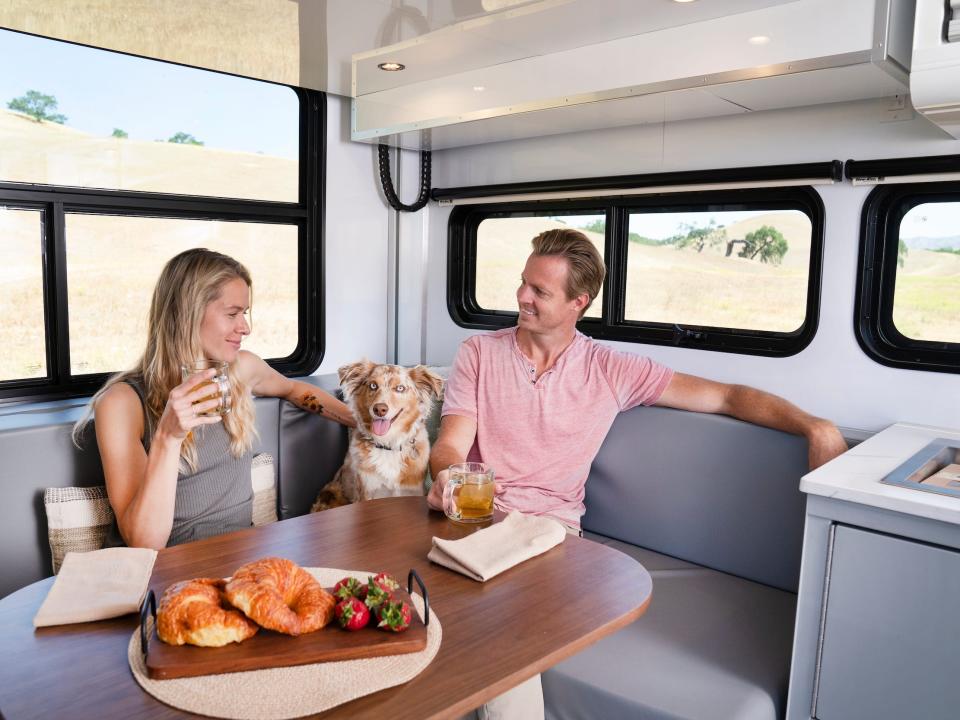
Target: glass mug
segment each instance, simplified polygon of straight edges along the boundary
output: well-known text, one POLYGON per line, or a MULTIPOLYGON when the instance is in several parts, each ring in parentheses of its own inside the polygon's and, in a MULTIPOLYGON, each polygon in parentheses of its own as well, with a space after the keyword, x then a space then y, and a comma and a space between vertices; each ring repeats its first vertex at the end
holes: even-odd
POLYGON ((493 469, 482 463, 469 462, 451 465, 449 469, 449 477, 443 493, 443 509, 448 518, 459 523, 478 523, 492 520, 495 484, 495 473, 493 469))
POLYGON ((183 382, 191 376, 212 368, 217 369, 214 377, 198 384, 195 389, 205 389, 209 387, 209 393, 200 399, 195 404, 218 398, 220 403, 217 407, 200 414, 204 416, 225 415, 230 414, 232 407, 232 398, 229 379, 227 373, 228 363, 222 361, 204 360, 190 363, 181 366, 181 373, 183 382))

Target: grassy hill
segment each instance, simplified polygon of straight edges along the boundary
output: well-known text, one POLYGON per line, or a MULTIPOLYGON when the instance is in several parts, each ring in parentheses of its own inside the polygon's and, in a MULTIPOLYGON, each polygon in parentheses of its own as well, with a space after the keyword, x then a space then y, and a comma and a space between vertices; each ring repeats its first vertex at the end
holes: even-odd
MULTIPOLYGON (((190 247, 204 246, 235 256, 252 271, 254 282, 254 333, 247 346, 266 357, 286 356, 296 343, 296 228, 261 224, 67 214, 66 233, 72 362, 75 372, 94 372, 127 367, 142 348, 151 290, 165 260, 190 247)), ((64 125, 36 121, 18 113, 0 109, 0 180, 225 196, 293 201, 297 192, 297 161, 215 148, 92 136, 64 125)), ((5 311, 0 326, 0 379, 39 377, 45 373, 40 212, 0 208, 0 305, 5 311)))
MULTIPOLYGON (((788 332, 800 327, 805 312, 811 229, 808 218, 797 212, 772 212, 727 226, 727 238, 740 238, 763 225, 774 225, 787 239, 790 248, 779 266, 733 256, 725 257, 725 247, 706 248, 701 254, 691 249, 679 250, 670 245, 656 246, 634 243, 629 244, 626 318, 636 320, 788 332)), ((897 278, 894 320, 901 332, 916 339, 960 342, 960 256, 915 248, 909 252, 897 278)), ((567 227, 562 221, 546 218, 487 219, 478 227, 478 301, 483 308, 516 310, 515 293, 524 262, 529 254, 531 237, 547 229, 567 227)), ((600 233, 585 232, 602 253, 604 239, 600 233)), ((600 302, 595 302, 588 315, 598 317, 600 302)))
POLYGON ((296 160, 210 147, 96 136, 56 123, 38 122, 20 113, 0 108, 0 179, 6 181, 228 197, 292 202, 297 200, 298 181, 296 160))

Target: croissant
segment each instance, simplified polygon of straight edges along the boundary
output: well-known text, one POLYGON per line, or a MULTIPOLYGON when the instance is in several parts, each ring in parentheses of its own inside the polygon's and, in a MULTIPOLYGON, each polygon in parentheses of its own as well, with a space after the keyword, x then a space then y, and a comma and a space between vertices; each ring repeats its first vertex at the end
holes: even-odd
POLYGON ((226 584, 225 593, 227 600, 242 611, 249 618, 265 628, 294 636, 319 630, 333 618, 335 598, 323 589, 316 579, 305 570, 291 561, 283 558, 266 558, 241 566, 226 584))
POLYGON ((225 580, 202 578, 179 582, 168 587, 161 597, 157 613, 157 630, 159 638, 166 643, 176 645, 190 644, 207 647, 220 647, 233 642, 241 642, 255 634, 259 627, 240 612, 225 605, 223 594, 225 580))

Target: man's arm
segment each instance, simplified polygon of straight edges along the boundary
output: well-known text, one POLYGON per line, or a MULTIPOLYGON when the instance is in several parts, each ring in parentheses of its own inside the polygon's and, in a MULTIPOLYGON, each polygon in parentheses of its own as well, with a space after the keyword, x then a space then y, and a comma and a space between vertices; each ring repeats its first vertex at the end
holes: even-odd
POLYGON ((791 403, 775 395, 746 386, 720 383, 681 373, 676 373, 655 405, 699 412, 722 414, 755 424, 803 436, 808 440, 809 448, 808 458, 811 471, 849 449, 836 426, 830 421, 810 415, 791 403))
POLYGON ((437 510, 442 510, 442 496, 448 477, 448 469, 450 465, 465 462, 476 437, 477 424, 474 419, 458 415, 447 415, 442 417, 438 438, 431 449, 430 466, 433 483, 427 498, 429 506, 437 510))

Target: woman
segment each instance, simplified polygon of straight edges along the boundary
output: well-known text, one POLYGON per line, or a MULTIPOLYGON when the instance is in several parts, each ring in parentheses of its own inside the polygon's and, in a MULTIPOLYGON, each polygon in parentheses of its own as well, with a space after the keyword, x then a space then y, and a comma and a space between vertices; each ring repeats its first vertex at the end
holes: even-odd
POLYGON ((117 520, 109 543, 156 549, 251 526, 252 504, 250 469, 255 432, 253 395, 279 397, 348 426, 355 425, 348 407, 334 397, 311 385, 284 377, 255 355, 240 348, 243 337, 250 333, 248 318, 252 281, 245 266, 225 255, 205 249, 192 249, 175 256, 166 264, 155 287, 149 315, 147 347, 134 369, 114 375, 92 399, 87 414, 74 428, 75 442, 95 410, 97 438, 109 500, 117 520), (203 358, 227 362, 233 409, 228 415, 203 414, 217 409, 219 398, 209 399, 210 387, 197 387, 214 377, 216 370, 208 369, 181 380, 181 366, 203 358))

